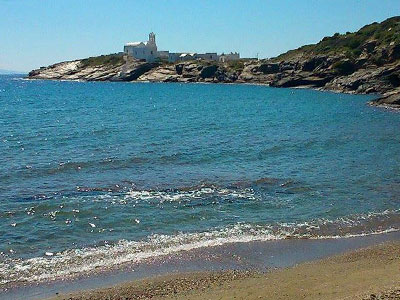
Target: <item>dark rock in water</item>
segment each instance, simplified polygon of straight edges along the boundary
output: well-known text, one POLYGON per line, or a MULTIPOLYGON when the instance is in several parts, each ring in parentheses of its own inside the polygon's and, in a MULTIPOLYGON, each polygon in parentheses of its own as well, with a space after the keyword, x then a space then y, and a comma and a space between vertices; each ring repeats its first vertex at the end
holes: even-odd
POLYGON ((389 107, 396 108, 400 109, 400 91, 397 91, 399 92, 389 94, 382 97, 376 100, 370 102, 371 105, 378 106, 389 107))

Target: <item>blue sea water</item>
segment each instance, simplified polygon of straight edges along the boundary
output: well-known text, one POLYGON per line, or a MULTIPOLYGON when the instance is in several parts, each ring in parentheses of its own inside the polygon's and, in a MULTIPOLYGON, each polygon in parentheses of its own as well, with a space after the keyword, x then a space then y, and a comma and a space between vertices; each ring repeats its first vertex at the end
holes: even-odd
POLYGON ((0 76, 0 285, 44 280, 70 276, 104 267, 184 250, 227 243, 292 238, 328 238, 380 233, 400 229, 400 113, 365 105, 373 97, 338 94, 308 90, 276 89, 263 86, 244 85, 30 81, 15 76, 0 76))

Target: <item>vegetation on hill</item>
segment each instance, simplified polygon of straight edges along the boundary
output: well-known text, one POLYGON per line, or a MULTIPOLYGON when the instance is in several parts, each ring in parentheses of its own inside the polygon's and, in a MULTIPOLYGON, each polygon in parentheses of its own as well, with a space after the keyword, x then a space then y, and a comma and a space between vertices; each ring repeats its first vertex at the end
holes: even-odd
POLYGON ((245 62, 245 60, 241 59, 239 60, 227 61, 229 62, 227 64, 229 68, 237 72, 242 72, 244 68, 245 62))
POLYGON ((81 66, 84 67, 96 66, 105 65, 114 65, 116 66, 124 63, 123 55, 121 54, 111 54, 107 55, 103 55, 95 57, 91 57, 81 60, 81 66))
POLYGON ((365 46, 370 42, 374 44, 374 46, 379 48, 400 46, 400 17, 392 17, 380 23, 376 22, 363 27, 358 31, 353 33, 349 32, 342 34, 337 33, 330 37, 323 38, 319 43, 310 45, 303 46, 295 50, 292 50, 278 56, 273 60, 287 60, 299 56, 326 55, 344 55, 349 58, 356 58, 360 56, 365 49, 365 46))

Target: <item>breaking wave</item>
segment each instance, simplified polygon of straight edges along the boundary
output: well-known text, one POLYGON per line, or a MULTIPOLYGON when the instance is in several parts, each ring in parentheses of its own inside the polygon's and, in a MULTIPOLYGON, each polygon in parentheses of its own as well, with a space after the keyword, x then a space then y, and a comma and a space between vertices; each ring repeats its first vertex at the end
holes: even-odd
POLYGON ((230 226, 209 231, 193 233, 179 233, 175 235, 152 235, 141 241, 134 241, 122 240, 113 244, 105 244, 100 246, 66 250, 58 253, 48 253, 44 256, 27 259, 10 258, 4 254, 0 257, 0 287, 11 285, 70 278, 96 271, 108 269, 124 264, 141 262, 147 259, 173 254, 182 251, 188 251, 199 248, 219 246, 230 243, 241 243, 257 241, 266 241, 288 239, 318 239, 345 238, 392 232, 400 230, 400 211, 387 211, 380 213, 372 213, 352 216, 331 220, 321 219, 308 222, 297 223, 253 224, 240 223, 230 226))

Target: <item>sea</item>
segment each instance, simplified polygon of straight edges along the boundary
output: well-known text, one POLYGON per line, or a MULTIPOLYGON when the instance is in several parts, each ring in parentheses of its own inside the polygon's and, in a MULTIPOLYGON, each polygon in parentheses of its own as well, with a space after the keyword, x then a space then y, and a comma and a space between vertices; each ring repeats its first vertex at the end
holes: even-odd
POLYGON ((76 82, 29 80, 17 75, 1 75, 0 84, 0 287, 70 278, 104 268, 108 268, 170 254, 221 245, 259 241, 337 239, 380 234, 400 230, 400 112, 367 106, 374 95, 350 95, 301 89, 278 89, 260 85, 218 84, 76 82))

